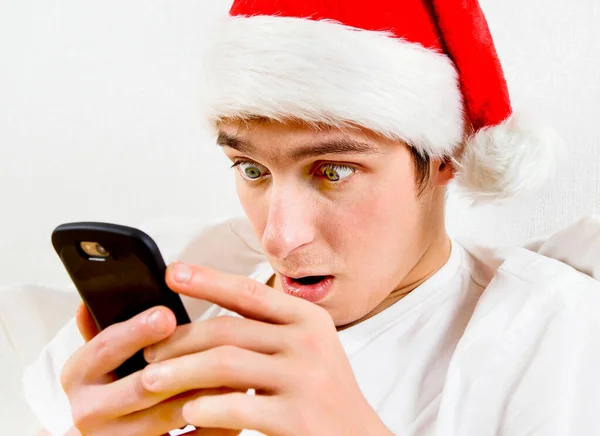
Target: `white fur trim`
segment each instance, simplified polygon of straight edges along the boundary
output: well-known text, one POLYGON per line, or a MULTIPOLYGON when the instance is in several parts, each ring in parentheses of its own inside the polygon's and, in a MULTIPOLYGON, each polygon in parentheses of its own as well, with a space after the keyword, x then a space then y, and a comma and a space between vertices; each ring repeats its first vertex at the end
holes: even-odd
POLYGON ((565 154, 564 144, 555 131, 548 126, 536 122, 521 115, 514 114, 501 124, 483 129, 474 134, 466 143, 463 154, 455 163, 457 167, 457 185, 478 203, 509 199, 531 194, 541 188, 547 180, 554 175, 560 160, 565 154))
POLYGON ((447 56, 395 37, 387 33, 355 29, 335 22, 281 17, 255 16, 251 17, 229 17, 218 31, 205 63, 207 69, 204 99, 208 118, 213 123, 223 118, 232 117, 262 116, 278 120, 293 118, 342 127, 359 125, 392 138, 399 138, 433 157, 450 155, 460 144, 463 133, 462 98, 455 68, 447 56))

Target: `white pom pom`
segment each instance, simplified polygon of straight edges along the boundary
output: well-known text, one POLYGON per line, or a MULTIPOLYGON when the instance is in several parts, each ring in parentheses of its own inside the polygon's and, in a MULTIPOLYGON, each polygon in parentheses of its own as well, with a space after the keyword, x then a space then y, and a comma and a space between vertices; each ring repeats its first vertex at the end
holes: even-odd
POLYGON ((565 153, 564 142, 551 127, 526 119, 521 115, 514 114, 505 121, 498 125, 482 129, 467 140, 462 156, 455 162, 457 169, 457 185, 478 203, 510 199, 531 194, 541 188, 555 173, 559 162, 565 153))

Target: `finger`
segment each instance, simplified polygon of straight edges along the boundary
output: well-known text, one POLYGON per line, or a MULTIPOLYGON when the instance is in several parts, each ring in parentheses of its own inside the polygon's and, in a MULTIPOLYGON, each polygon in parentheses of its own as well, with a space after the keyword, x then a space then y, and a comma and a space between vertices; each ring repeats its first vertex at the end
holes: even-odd
POLYGON ((82 301, 77 308, 76 317, 76 321, 78 329, 85 342, 87 343, 99 333, 99 330, 96 325, 87 308, 82 301))
POLYGON ((178 262, 167 269, 166 280, 169 287, 176 292, 198 299, 206 300, 224 308, 231 310, 245 317, 280 324, 290 324, 305 319, 314 305, 302 299, 291 296, 260 283, 248 277, 222 273, 209 268, 197 266, 189 266, 178 262))
POLYGON ((194 389, 212 388, 222 386, 243 390, 252 389, 262 389, 266 391, 272 391, 282 384, 281 369, 281 359, 271 356, 232 346, 223 346, 198 353, 188 355, 149 365, 142 371, 142 381, 146 389, 152 392, 182 392, 194 389))
POLYGON ((185 355, 204 351, 224 345, 229 345, 266 354, 273 354, 284 350, 286 339, 281 328, 274 328, 272 324, 229 316, 221 316, 207 320, 179 326, 173 334, 164 340, 145 349, 144 356, 147 362, 157 362, 185 355))
POLYGON ((170 398, 150 408, 125 416, 118 420, 114 421, 114 432, 108 431, 107 434, 145 435, 150 435, 167 433, 175 429, 180 429, 185 427, 190 424, 183 418, 182 409, 187 402, 193 399, 199 398, 205 395, 216 395, 233 392, 231 389, 221 388, 201 391, 191 391, 170 398))
POLYGON ((72 411, 74 415, 78 416, 82 419, 89 417, 96 420, 100 419, 104 421, 113 420, 132 413, 152 407, 166 400, 170 397, 178 393, 152 392, 146 389, 142 381, 142 371, 139 371, 126 377, 107 384, 89 386, 82 401, 76 402, 72 411))
POLYGON ((67 361, 63 370, 61 381, 66 392, 75 383, 85 380, 94 381, 113 371, 138 351, 163 339, 173 332, 176 326, 176 321, 172 312, 164 307, 157 307, 142 313, 124 322, 115 324, 102 331, 86 344, 67 361))
POLYGON ((170 398, 152 407, 120 418, 111 422, 105 430, 107 435, 115 434, 137 436, 156 435, 169 434, 170 431, 186 427, 188 424, 182 416, 182 408, 186 402, 200 395, 198 392, 188 392, 183 394, 170 398))
POLYGON ((182 415, 185 421, 197 427, 222 428, 255 430, 264 434, 293 434, 289 427, 294 426, 285 417, 280 397, 274 396, 262 396, 250 395, 243 393, 235 392, 218 395, 207 395, 189 400, 183 408, 182 415))

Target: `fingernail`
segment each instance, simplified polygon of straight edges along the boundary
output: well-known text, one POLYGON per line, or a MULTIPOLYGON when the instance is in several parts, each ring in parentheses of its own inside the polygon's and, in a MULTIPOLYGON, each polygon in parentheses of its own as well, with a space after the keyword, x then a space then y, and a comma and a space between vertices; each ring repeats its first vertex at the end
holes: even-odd
POLYGON ((187 265, 183 264, 178 264, 173 267, 173 276, 175 280, 176 281, 180 283, 188 283, 190 280, 192 275, 191 270, 187 265))
POLYGON ((166 318, 161 310, 156 310, 149 314, 148 323, 152 329, 159 333, 163 333, 167 331, 168 325, 166 318))

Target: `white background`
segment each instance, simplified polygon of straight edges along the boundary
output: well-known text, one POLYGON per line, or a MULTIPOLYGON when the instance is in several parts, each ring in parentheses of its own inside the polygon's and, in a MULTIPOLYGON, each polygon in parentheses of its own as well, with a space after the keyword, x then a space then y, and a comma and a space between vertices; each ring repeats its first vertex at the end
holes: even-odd
MULTIPOLYGON (((91 220, 111 221, 135 226, 172 215, 195 216, 199 222, 240 211, 234 189, 232 172, 201 121, 197 105, 202 93, 197 81, 202 48, 210 37, 213 18, 228 11, 228 0, 177 0, 80 1, 0 0, 0 284, 23 283, 66 284, 68 280, 49 242, 52 228, 66 221, 91 220)), ((600 213, 600 29, 600 3, 592 0, 482 0, 482 6, 487 15, 509 83, 515 108, 546 119, 563 135, 570 150, 570 160, 561 168, 558 178, 538 196, 506 206, 469 209, 466 202, 453 199, 449 205, 448 228, 453 235, 468 235, 490 244, 516 244, 549 233, 585 215, 600 213)))
MULTIPOLYGON (((239 211, 231 171, 201 121, 197 107, 202 95, 198 82, 201 52, 211 34, 211 22, 227 11, 229 0, 0 0, 0 286, 15 283, 68 284, 68 279, 49 242, 53 227, 66 221, 101 220, 137 226, 174 215, 192 217, 201 222, 239 211)), ((600 214, 600 3, 594 0, 482 0, 508 79, 515 108, 549 120, 566 140, 571 160, 565 162, 555 182, 536 197, 506 206, 469 209, 467 202, 453 196, 448 206, 448 228, 454 236, 469 236, 493 245, 518 243, 547 234, 586 215, 600 214)), ((31 435, 38 426, 20 394, 20 358, 12 355, 10 344, 0 344, 0 390, 3 434, 31 435)), ((34 319, 30 331, 21 332, 35 338, 43 333, 34 331, 34 319)))

